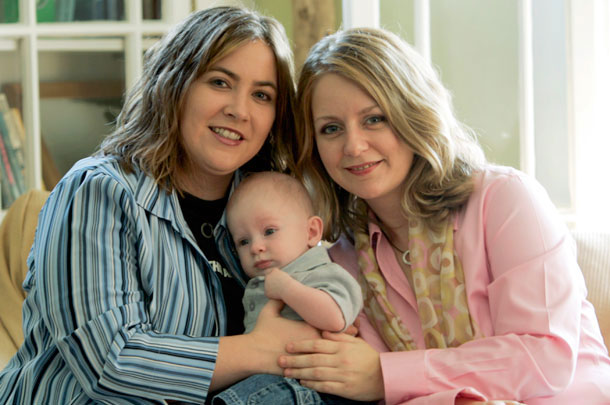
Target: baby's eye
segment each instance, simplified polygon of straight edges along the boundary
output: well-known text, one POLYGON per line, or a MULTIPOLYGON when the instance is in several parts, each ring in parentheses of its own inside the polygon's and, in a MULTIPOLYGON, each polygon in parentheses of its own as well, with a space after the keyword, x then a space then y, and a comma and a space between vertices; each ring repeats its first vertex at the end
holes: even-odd
POLYGON ((249 244, 249 240, 247 239, 241 239, 237 241, 237 246, 241 247, 246 246, 249 244))
POLYGON ((265 230, 264 235, 267 236, 274 234, 276 231, 277 230, 273 228, 269 228, 265 230))

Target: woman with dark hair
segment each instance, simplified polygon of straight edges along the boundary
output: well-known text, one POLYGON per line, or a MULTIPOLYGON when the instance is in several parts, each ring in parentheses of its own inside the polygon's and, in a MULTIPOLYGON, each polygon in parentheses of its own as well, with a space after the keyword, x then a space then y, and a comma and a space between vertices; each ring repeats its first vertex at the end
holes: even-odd
POLYGON ((610 361, 576 258, 574 243, 543 188, 536 181, 514 169, 487 164, 473 134, 455 118, 450 96, 431 66, 407 44, 391 32, 378 29, 350 29, 326 37, 313 47, 303 66, 297 88, 299 161, 296 169, 310 186, 329 234, 326 239, 337 242, 330 250, 332 259, 350 271, 360 282, 365 303, 359 329, 361 338, 324 332, 324 338, 292 342, 286 349, 293 355, 279 357, 285 376, 298 379, 304 387, 359 400, 385 400, 385 404, 523 403, 532 404, 610 404, 610 361))
POLYGON ((243 335, 241 304, 245 277, 233 252, 223 213, 228 196, 245 171, 286 170, 293 167, 289 137, 293 134, 293 110, 294 90, 292 55, 283 27, 275 20, 241 8, 219 7, 192 13, 147 52, 143 74, 128 96, 113 133, 103 142, 98 153, 75 164, 54 189, 41 212, 24 285, 28 294, 23 309, 25 342, 0 375, 0 404, 164 403, 168 401, 203 403, 210 392, 257 373, 281 373, 276 361, 290 338, 319 336, 314 329, 305 324, 280 318, 278 305, 265 307, 253 332, 243 335))

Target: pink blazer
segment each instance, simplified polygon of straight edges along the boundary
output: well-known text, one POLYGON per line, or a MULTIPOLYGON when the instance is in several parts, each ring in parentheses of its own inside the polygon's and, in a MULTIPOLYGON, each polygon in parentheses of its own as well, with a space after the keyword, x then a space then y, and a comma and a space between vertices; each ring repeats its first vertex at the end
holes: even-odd
MULTIPOLYGON (((593 307, 586 299, 587 292, 582 274, 577 264, 575 244, 543 188, 534 180, 513 168, 490 166, 477 176, 475 190, 455 220, 455 248, 464 268, 468 301, 471 315, 485 336, 456 348, 424 350, 423 336, 413 293, 385 237, 381 236, 376 252, 378 263, 387 283, 388 297, 409 329, 420 350, 400 352, 390 352, 364 314, 360 314, 360 335, 380 352, 387 404, 453 404, 456 396, 467 396, 481 400, 512 399, 531 404, 610 404, 610 359, 602 338, 593 307)), ((342 239, 330 248, 331 258, 356 276, 358 271, 354 248, 346 239, 342 239)), ((381 231, 374 224, 370 224, 371 237, 381 231)))

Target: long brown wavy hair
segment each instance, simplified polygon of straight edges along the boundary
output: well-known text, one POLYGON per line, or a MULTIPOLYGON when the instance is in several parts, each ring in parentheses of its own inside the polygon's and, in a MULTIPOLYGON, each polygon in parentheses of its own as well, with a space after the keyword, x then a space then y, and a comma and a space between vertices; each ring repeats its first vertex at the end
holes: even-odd
POLYGON ((292 52, 283 27, 278 21, 250 10, 233 7, 215 7, 193 13, 171 30, 146 53, 143 72, 138 82, 127 95, 124 106, 118 118, 115 130, 101 144, 98 153, 117 156, 123 168, 131 173, 136 166, 152 176, 161 187, 169 191, 173 189, 181 190, 177 175, 180 164, 186 160, 186 154, 180 139, 179 119, 184 106, 187 92, 191 84, 219 60, 243 44, 255 40, 260 40, 266 43, 274 53, 277 70, 278 91, 275 120, 270 134, 258 154, 242 168, 246 171, 275 170, 285 170, 294 168, 293 142, 294 126, 294 68, 292 52))

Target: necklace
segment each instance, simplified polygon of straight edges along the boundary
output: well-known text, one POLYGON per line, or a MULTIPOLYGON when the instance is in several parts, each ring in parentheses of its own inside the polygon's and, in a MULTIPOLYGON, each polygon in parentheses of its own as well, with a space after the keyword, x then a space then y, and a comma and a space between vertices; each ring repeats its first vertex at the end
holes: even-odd
POLYGON ((410 250, 408 249, 404 250, 404 251, 396 246, 390 239, 390 238, 386 236, 386 238, 393 248, 399 252, 401 257, 402 262, 406 265, 409 266, 411 265, 410 256, 410 250))
POLYGON ((408 249, 403 252, 402 253, 401 258, 404 264, 408 265, 409 266, 411 265, 410 256, 410 249, 409 251, 408 249))
POLYGON ((214 228, 211 224, 207 222, 203 222, 201 225, 200 230, 201 234, 204 238, 209 239, 213 237, 214 236, 213 234, 214 228))

